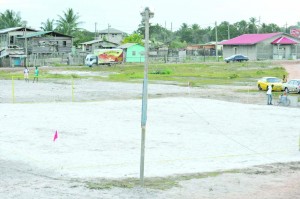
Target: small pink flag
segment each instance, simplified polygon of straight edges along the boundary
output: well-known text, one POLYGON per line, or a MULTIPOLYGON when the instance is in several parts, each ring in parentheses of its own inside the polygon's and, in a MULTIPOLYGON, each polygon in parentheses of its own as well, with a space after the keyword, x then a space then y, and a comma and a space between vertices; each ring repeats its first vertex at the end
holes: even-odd
POLYGON ((57 129, 54 135, 53 141, 56 142, 54 141, 58 138, 58 134, 57 129))

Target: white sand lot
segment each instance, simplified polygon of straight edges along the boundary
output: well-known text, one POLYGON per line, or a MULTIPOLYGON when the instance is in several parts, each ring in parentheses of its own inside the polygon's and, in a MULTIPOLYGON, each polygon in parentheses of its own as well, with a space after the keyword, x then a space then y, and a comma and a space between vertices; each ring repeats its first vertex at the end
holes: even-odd
MULTIPOLYGON (((165 98, 149 100, 146 146, 145 176, 162 176, 183 173, 189 173, 247 167, 252 165, 299 160, 298 143, 300 126, 299 121, 300 109, 257 105, 246 105, 220 101, 189 98, 165 98)), ((1 113, 0 118, 1 123, 0 138, 0 159, 22 162, 44 170, 48 170, 48 174, 56 176, 81 177, 139 177, 140 137, 140 118, 141 104, 140 100, 124 100, 122 101, 108 101, 84 103, 51 103, 29 104, 0 104, 1 113), (53 143, 53 137, 56 130, 60 133, 58 139, 53 143)))
MULTIPOLYGON (((76 99, 84 101, 92 95, 96 96, 94 102, 70 102, 70 85, 62 84, 58 90, 53 89, 54 94, 48 89, 60 84, 47 83, 42 81, 37 84, 26 84, 22 81, 16 81, 16 103, 11 103, 11 92, 1 84, 0 105, 0 161, 3 169, 14 168, 19 171, 29 172, 32 180, 35 176, 63 179, 78 178, 82 179, 95 178, 112 178, 135 177, 139 179, 141 131, 140 125, 141 115, 141 85, 112 83, 103 83, 106 87, 92 87, 88 84, 81 84, 76 87, 76 99), (57 129, 59 138, 53 143, 53 137, 57 129), (61 100, 53 100, 48 96, 59 96, 61 100), (90 92, 84 92, 86 86, 94 90, 90 92), (11 161, 15 166, 2 166, 11 161), (102 93, 111 93, 110 97, 102 93), (69 91, 63 90, 64 86, 69 91), (82 85, 82 92, 79 91, 82 85)), ((300 161, 299 148, 300 108, 235 103, 194 97, 188 97, 186 87, 152 85, 148 95, 153 96, 166 91, 171 96, 177 95, 181 97, 150 98, 148 102, 148 117, 146 133, 145 166, 145 177, 190 173, 240 168, 277 162, 300 161)), ((27 189, 28 184, 23 186, 28 176, 21 177, 21 182, 15 180, 13 176, 8 176, 3 172, 0 176, 0 195, 2 199, 10 193, 7 198, 26 198, 36 196, 27 189), (19 195, 11 195, 16 187, 20 187, 19 195), (9 178, 12 185, 5 186, 9 178), (27 194, 20 194, 25 190, 27 194)), ((38 192, 42 198, 48 198, 46 188, 50 186, 60 190, 58 198, 69 198, 70 195, 63 195, 64 191, 78 193, 83 188, 75 189, 62 188, 61 182, 57 181, 39 188, 38 192)), ((87 195, 79 195, 71 198, 94 197, 98 196, 95 192, 85 190, 87 195)), ((119 191, 115 191, 103 198, 110 198, 119 191)), ((131 194, 123 196, 130 198, 133 194, 131 189, 131 194)), ((29 187, 36 186, 33 180, 29 187)), ((9 82, 3 82, 8 86, 9 82)), ((56 191, 51 189, 51 193, 56 191)))

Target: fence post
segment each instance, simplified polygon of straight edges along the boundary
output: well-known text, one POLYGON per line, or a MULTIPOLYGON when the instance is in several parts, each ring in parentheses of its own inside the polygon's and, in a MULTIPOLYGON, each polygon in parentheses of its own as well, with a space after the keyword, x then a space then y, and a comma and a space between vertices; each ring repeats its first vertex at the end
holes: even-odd
POLYGON ((12 75, 12 103, 15 103, 15 98, 14 85, 14 78, 12 75))
POLYGON ((72 93, 72 102, 74 102, 74 78, 72 76, 72 89, 71 87, 72 93))

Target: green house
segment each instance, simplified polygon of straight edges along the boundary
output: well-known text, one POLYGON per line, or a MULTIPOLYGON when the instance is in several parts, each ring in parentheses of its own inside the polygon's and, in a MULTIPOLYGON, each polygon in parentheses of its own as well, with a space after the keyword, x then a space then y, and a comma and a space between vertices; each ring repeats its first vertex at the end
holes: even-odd
POLYGON ((124 62, 139 63, 144 62, 144 53, 145 49, 144 46, 141 45, 136 43, 126 43, 116 48, 120 48, 124 50, 123 51, 124 62))

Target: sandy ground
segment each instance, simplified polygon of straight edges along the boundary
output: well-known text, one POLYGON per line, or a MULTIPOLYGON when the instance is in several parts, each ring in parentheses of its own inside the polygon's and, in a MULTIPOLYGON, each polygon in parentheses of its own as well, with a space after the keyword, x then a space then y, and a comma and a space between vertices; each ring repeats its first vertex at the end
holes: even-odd
MULTIPOLYGON (((145 168, 145 177, 159 177, 234 169, 244 169, 239 173, 228 173, 213 177, 181 181, 180 186, 165 190, 160 190, 137 187, 129 189, 119 188, 100 190, 87 189, 85 182, 103 178, 110 179, 120 179, 130 177, 139 178, 140 138, 141 84, 132 84, 97 82, 89 80, 61 81, 46 82, 41 79, 38 84, 26 83, 22 80, 8 81, 0 80, 0 198, 229 198, 300 198, 300 184, 299 119, 300 111, 298 107, 265 106, 265 93, 261 95, 246 93, 233 97, 235 87, 223 94, 224 87, 191 88, 169 85, 149 84, 149 95, 145 168), (58 139, 53 143, 53 136, 56 129, 59 133, 58 139)), ((299 64, 288 64, 287 71, 298 71, 299 64)), ((296 77, 296 72, 291 72, 288 78, 296 77)), ((242 89, 255 87, 255 85, 245 85, 242 89)))

